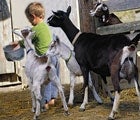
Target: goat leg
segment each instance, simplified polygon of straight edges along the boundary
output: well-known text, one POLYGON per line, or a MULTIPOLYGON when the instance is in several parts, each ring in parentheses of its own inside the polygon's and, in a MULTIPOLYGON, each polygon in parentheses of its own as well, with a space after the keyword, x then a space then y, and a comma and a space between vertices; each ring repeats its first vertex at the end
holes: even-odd
POLYGON ((40 86, 37 85, 40 83, 35 82, 37 83, 34 82, 33 86, 33 90, 35 98, 36 109, 35 112, 34 118, 37 118, 40 114, 40 110, 42 97, 41 94, 41 90, 40 86))
POLYGON ((139 108, 139 112, 140 110, 140 87, 138 83, 138 80, 134 79, 135 86, 137 95, 138 96, 139 108))
POLYGON ((49 77, 49 79, 53 82, 54 82, 57 87, 58 88, 61 99, 61 101, 62 101, 65 112, 65 116, 66 114, 68 117, 69 114, 67 105, 65 97, 64 92, 62 88, 62 86, 60 82, 60 80, 57 75, 56 73, 57 73, 55 68, 54 65, 51 65, 51 68, 48 73, 49 77))
POLYGON ((75 74, 74 74, 70 72, 70 93, 68 103, 69 106, 73 106, 74 95, 74 91, 75 77, 76 77, 75 74))
POLYGON ((118 108, 120 101, 119 102, 120 98, 120 93, 117 91, 115 91, 115 97, 112 110, 109 116, 108 120, 112 120, 116 118, 115 117, 116 113, 118 113, 117 109, 118 111, 118 108))
POLYGON ((103 103, 96 90, 91 79, 91 73, 89 71, 89 80, 88 85, 89 83, 89 88, 92 90, 94 97, 99 104, 102 104, 103 103))
POLYGON ((81 112, 85 111, 85 106, 88 102, 88 85, 85 89, 84 94, 84 98, 83 102, 80 107, 79 111, 81 112))

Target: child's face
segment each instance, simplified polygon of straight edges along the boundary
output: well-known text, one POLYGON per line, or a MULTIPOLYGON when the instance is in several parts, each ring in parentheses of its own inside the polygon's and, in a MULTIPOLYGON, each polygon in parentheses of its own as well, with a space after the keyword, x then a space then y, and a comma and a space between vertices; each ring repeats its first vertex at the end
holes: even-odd
POLYGON ((32 14, 30 14, 26 16, 28 17, 27 18, 32 25, 35 26, 33 25, 34 17, 32 14))
POLYGON ((29 22, 34 26, 38 24, 39 22, 39 20, 40 18, 33 14, 29 19, 28 17, 29 22))

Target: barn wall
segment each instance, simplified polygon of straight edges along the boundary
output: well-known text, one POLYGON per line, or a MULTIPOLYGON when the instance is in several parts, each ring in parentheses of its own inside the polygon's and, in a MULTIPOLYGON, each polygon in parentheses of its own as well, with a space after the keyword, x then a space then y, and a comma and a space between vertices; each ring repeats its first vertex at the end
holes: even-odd
MULTIPOLYGON (((77 1, 73 0, 61 0, 61 4, 60 1, 60 0, 24 0, 6 0, 9 6, 9 11, 11 12, 11 16, 6 20, 5 20, 1 22, 0 20, 0 27, 3 29, 0 29, 1 32, 0 33, 0 57, 3 59, 0 59, 0 68, 3 67, 0 70, 0 74, 7 73, 15 72, 24 79, 26 79, 24 72, 24 67, 25 59, 22 60, 18 62, 15 62, 16 67, 14 67, 14 64, 10 62, 7 62, 4 57, 2 48, 1 46, 2 46, 4 42, 4 46, 5 45, 12 41, 19 40, 20 38, 14 35, 13 34, 14 38, 12 40, 12 31, 11 33, 12 28, 21 28, 25 26, 31 26, 26 17, 24 13, 24 11, 27 5, 31 2, 36 1, 41 2, 44 6, 46 10, 46 15, 45 20, 47 20, 47 18, 53 13, 50 11, 54 10, 55 11, 59 9, 62 10, 66 10, 69 5, 73 6, 72 7, 72 11, 70 15, 71 20, 73 21, 75 25, 79 28, 79 18, 78 5, 77 1), (11 3, 11 9, 10 6, 10 1, 11 3), (6 34, 6 36, 3 35, 6 34)), ((61 58, 60 63, 61 67, 61 71, 60 74, 62 83, 66 84, 69 83, 69 73, 66 67, 65 63, 61 58)), ((73 49, 73 48, 69 42, 69 41, 66 36, 60 28, 56 28, 50 27, 50 28, 52 31, 54 33, 59 36, 59 37, 63 42, 67 44, 73 49)), ((82 78, 78 78, 77 82, 78 81, 82 81, 82 78)), ((1 1, 3 0, 0 0, 1 1)))
POLYGON ((3 47, 8 44, 8 43, 12 41, 11 25, 10 7, 10 0, 0 0, 0 74, 9 73, 13 73, 14 71, 14 64, 15 63, 6 61, 3 50, 3 47))

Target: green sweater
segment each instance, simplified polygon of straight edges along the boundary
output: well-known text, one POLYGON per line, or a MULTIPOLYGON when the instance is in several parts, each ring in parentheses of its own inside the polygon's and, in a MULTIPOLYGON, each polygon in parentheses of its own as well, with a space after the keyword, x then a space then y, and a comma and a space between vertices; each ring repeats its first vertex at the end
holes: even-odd
MULTIPOLYGON (((42 22, 36 25, 37 26, 32 27, 32 31, 35 31, 35 36, 32 40, 32 42, 35 48, 36 53, 41 56, 42 55, 44 55, 48 49, 49 47, 50 41, 51 43, 52 38, 51 31, 50 33, 49 26, 44 22, 42 22)), ((19 42, 21 47, 24 47, 24 41, 22 40, 19 42)))

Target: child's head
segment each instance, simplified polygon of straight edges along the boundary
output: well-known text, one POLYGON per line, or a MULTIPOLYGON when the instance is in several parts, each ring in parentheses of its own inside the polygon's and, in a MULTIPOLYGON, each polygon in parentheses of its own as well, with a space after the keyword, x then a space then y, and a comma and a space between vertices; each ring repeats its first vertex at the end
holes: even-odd
POLYGON ((25 10, 25 12, 26 16, 31 23, 32 25, 36 25, 37 24, 35 19, 37 18, 38 19, 44 19, 45 15, 45 10, 42 4, 38 2, 33 2, 29 4, 25 10))

